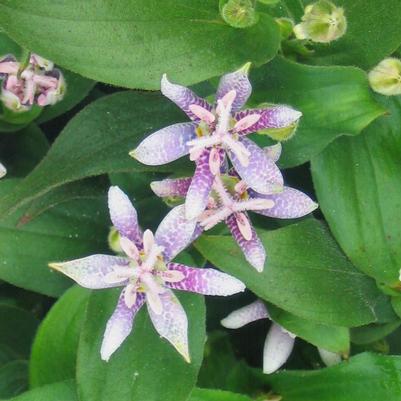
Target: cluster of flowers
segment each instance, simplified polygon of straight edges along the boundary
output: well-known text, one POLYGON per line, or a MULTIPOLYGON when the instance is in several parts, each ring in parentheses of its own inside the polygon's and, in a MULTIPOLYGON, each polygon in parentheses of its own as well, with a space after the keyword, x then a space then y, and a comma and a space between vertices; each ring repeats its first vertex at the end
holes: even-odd
MULTIPOLYGON (((247 135, 263 129, 289 127, 299 120, 301 113, 289 107, 280 105, 263 108, 241 110, 251 94, 251 85, 248 78, 249 63, 238 70, 221 78, 214 105, 197 96, 190 89, 169 82, 166 76, 162 77, 161 88, 163 94, 178 105, 192 121, 175 124, 149 135, 130 155, 146 165, 159 165, 168 163, 188 154, 197 166, 193 177, 171 178, 151 183, 152 190, 161 198, 182 198, 182 204, 173 208, 163 220, 154 235, 148 230, 142 232, 139 226, 135 209, 126 195, 117 187, 110 187, 108 201, 112 223, 120 236, 120 246, 125 256, 94 255, 81 259, 49 265, 73 279, 82 286, 93 289, 123 287, 117 306, 107 325, 101 349, 101 358, 107 361, 131 332, 135 315, 145 303, 154 326, 158 333, 169 341, 186 360, 190 360, 187 335, 188 325, 186 314, 171 289, 182 290, 201 294, 226 296, 244 291, 245 285, 237 279, 211 268, 199 269, 171 261, 203 232, 224 221, 250 264, 259 272, 263 270, 266 259, 266 251, 251 223, 247 212, 252 211, 267 216, 286 219, 304 216, 316 208, 317 204, 300 191, 284 186, 283 178, 276 164, 281 152, 279 144, 261 150, 247 135)), ((270 337, 275 351, 282 353, 274 344, 280 334, 276 330, 270 337)), ((279 367, 277 362, 264 370, 271 372, 279 367)))
POLYGON ((36 54, 31 54, 28 63, 25 65, 17 61, 13 55, 9 55, 5 56, 0 59, 0 77, 3 81, 1 95, 1 100, 3 105, 14 112, 21 112, 28 111, 35 104, 40 106, 53 105, 62 99, 64 95, 66 86, 63 75, 59 70, 54 68, 54 63, 41 57, 36 54))

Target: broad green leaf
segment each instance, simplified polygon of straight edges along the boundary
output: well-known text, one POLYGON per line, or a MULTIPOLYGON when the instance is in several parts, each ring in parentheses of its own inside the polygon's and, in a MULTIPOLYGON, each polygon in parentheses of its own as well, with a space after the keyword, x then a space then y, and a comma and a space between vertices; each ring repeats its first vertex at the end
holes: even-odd
POLYGON ((278 308, 273 305, 269 305, 268 308, 270 314, 273 320, 292 333, 318 347, 329 351, 346 354, 349 352, 350 342, 350 336, 349 331, 346 327, 330 326, 313 322, 312 321, 303 319, 293 314, 278 308))
POLYGON ((174 172, 180 164, 175 163, 164 166, 151 167, 143 165, 128 155, 129 151, 136 147, 145 136, 162 127, 184 120, 182 114, 176 106, 157 93, 133 92, 124 91, 102 98, 92 103, 74 117, 70 121, 56 140, 47 155, 34 171, 9 195, 0 200, 0 215, 15 209, 61 185, 87 177, 106 173, 130 171, 153 171, 174 172))
POLYGON ((200 253, 208 260, 219 268, 243 281, 251 291, 260 297, 295 315, 321 324, 351 327, 395 318, 389 303, 389 298, 380 293, 376 287, 375 282, 356 270, 341 252, 324 225, 313 219, 308 219, 301 222, 273 231, 258 231, 260 237, 267 251, 268 257, 263 273, 258 273, 247 263, 238 246, 230 236, 210 236, 204 235, 194 244, 200 253))
POLYGON ((12 54, 17 57, 20 57, 21 53, 21 48, 11 39, 3 32, 0 32, 0 57, 5 55, 12 54))
POLYGON ((395 97, 386 101, 386 105, 390 112, 390 116, 382 117, 366 129, 361 136, 353 138, 342 138, 336 141, 312 161, 312 172, 319 203, 334 236, 344 251, 356 267, 373 277, 379 282, 392 286, 397 286, 401 262, 401 227, 398 220, 401 203, 401 166, 400 162, 401 142, 401 100, 395 97))
POLYGON ((251 79, 254 89, 251 101, 255 104, 266 102, 289 104, 303 113, 296 135, 284 144, 283 154, 279 164, 284 167, 291 167, 304 163, 320 152, 339 135, 356 135, 371 122, 380 115, 384 113, 384 108, 374 100, 370 91, 366 75, 363 71, 353 67, 318 67, 299 64, 277 57, 274 61, 251 72, 251 79))
POLYGON ((188 365, 174 348, 156 333, 144 307, 136 317, 133 331, 107 363, 100 359, 100 347, 107 321, 115 308, 120 289, 115 290, 95 291, 90 298, 79 346, 78 355, 77 377, 80 401, 123 401, 128 400, 159 401, 161 396, 164 401, 186 401, 195 384, 202 359, 205 339, 205 310, 203 298, 197 295, 176 292, 188 316, 189 324, 190 351, 192 363, 188 365))
POLYGON ((66 68, 95 80, 129 88, 159 89, 161 75, 165 73, 184 84, 193 84, 234 69, 248 61, 261 65, 276 55, 279 44, 279 30, 273 19, 262 13, 257 24, 247 29, 236 29, 227 25, 219 15, 218 0, 192 0, 189 6, 188 0, 125 0, 114 2, 112 8, 109 1, 88 0, 84 2, 77 0, 62 3, 49 0, 19 0, 15 1, 1 0, 0 5, 0 23, 10 36, 20 44, 52 60, 66 68))
POLYGON ((100 176, 69 183, 60 187, 56 187, 44 196, 34 200, 26 210, 20 219, 19 225, 21 226, 36 218, 53 207, 72 200, 79 199, 85 200, 89 202, 93 199, 97 199, 101 196, 105 196, 107 192, 106 185, 109 186, 108 181, 102 176, 100 176))
POLYGON ((8 401, 78 401, 75 382, 71 381, 66 381, 45 386, 35 389, 31 390, 20 395, 8 401))
POLYGON ((63 74, 67 85, 67 90, 63 100, 52 106, 48 106, 44 108, 41 114, 36 121, 39 124, 49 121, 67 112, 83 100, 93 88, 95 86, 96 82, 85 78, 66 69, 62 69, 63 74))
POLYGON ((27 361, 18 360, 7 363, 0 368, 0 395, 1 399, 7 399, 18 395, 27 389, 28 385, 28 365, 27 361))
POLYGON ((30 354, 31 346, 32 342, 38 326, 39 322, 33 315, 33 314, 23 309, 11 306, 1 304, 0 307, 0 345, 3 345, 7 347, 20 359, 28 359, 30 354))
POLYGON ((71 280, 58 273, 50 271, 47 264, 50 262, 74 259, 103 251, 106 247, 109 224, 110 224, 105 199, 82 200, 74 200, 55 207, 43 214, 35 220, 21 226, 17 226, 21 218, 21 213, 11 215, 0 224, 0 252, 1 256, 0 271, 0 278, 17 286, 52 296, 60 296, 71 284, 71 280))
POLYGON ((397 315, 397 316, 401 318, 401 297, 392 297, 392 305, 394 310, 397 315))
POLYGON ((0 137, 0 160, 7 168, 7 177, 19 177, 24 176, 29 173, 44 156, 49 148, 48 142, 43 132, 34 124, 28 125, 30 126, 23 128, 19 133, 3 134, 0 137))
POLYGON ((369 344, 382 339, 393 332, 401 325, 401 321, 399 319, 385 324, 372 324, 367 326, 359 327, 351 329, 351 341, 356 344, 364 345, 365 344, 369 344))
POLYGON ((274 391, 283 397, 283 401, 376 401, 380 400, 397 401, 401 398, 401 356, 386 356, 366 353, 353 357, 347 362, 325 369, 314 371, 289 371, 265 376, 265 381, 271 385, 274 391))
POLYGON ((195 388, 189 397, 188 401, 251 401, 251 399, 247 396, 226 391, 218 390, 207 389, 195 388))
MULTIPOLYGON (((311 63, 327 64, 355 65, 365 69, 370 69, 376 64, 384 58, 392 54, 401 44, 401 13, 397 12, 401 5, 399 0, 387 0, 383 1, 369 0, 334 0, 335 5, 344 7, 347 24, 347 32, 342 38, 327 45, 322 45, 316 46, 316 54, 310 58, 311 63)), ((305 3, 312 3, 316 0, 309 0, 305 3)))
POLYGON ((32 388, 75 378, 76 361, 79 337, 82 326, 87 303, 90 293, 89 291, 78 286, 74 286, 65 293, 52 308, 41 325, 39 329, 33 345, 30 363, 30 384, 32 388))

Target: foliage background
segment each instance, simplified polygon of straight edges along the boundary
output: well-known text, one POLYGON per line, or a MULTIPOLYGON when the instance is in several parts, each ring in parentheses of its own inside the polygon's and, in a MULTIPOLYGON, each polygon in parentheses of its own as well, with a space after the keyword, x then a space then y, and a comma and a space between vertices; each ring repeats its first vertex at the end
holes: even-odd
MULTIPOLYGON (((308 1, 282 0, 273 5, 258 4, 259 22, 246 30, 229 27, 220 16, 218 0, 85 0, 0 0, 0 53, 21 55, 24 48, 53 60, 63 70, 69 87, 65 99, 54 107, 34 110, 17 116, 4 113, 0 118, 0 160, 8 167, 8 175, 0 183, 0 398, 22 401, 97 401, 108 400, 241 401, 273 399, 272 394, 279 394, 284 401, 312 401, 399 400, 401 395, 400 297, 401 237, 401 98, 378 95, 370 89, 366 73, 385 57, 398 54, 401 41, 401 0, 336 0, 336 4, 344 7, 349 25, 346 36, 328 45, 313 45, 313 53, 298 51, 290 41, 282 41, 275 17, 286 16, 299 22, 308 1), (166 72, 173 81, 191 86, 204 97, 213 93, 219 75, 234 70, 249 60, 254 64, 250 77, 254 88, 250 106, 265 102, 290 104, 304 113, 296 135, 285 144, 281 163, 287 183, 317 199, 321 209, 303 220, 286 222, 258 217, 253 220, 270 255, 264 274, 254 273, 225 231, 217 230, 202 236, 185 255, 200 267, 207 261, 246 282, 249 293, 223 300, 207 299, 194 295, 179 296, 191 321, 190 334, 193 363, 188 365, 154 333, 147 316, 140 313, 134 332, 107 366, 99 357, 99 346, 106 321, 117 299, 114 291, 89 292, 71 285, 71 281, 47 269, 49 261, 77 258, 98 252, 109 252, 107 242, 109 226, 105 194, 110 183, 120 185, 135 201, 143 226, 154 228, 169 209, 150 191, 149 182, 171 174, 192 173, 193 165, 182 160, 162 167, 143 166, 127 154, 149 133, 174 122, 185 121, 184 115, 158 92, 161 75, 166 72), (218 321, 226 314, 254 299, 254 294, 268 302, 275 320, 298 336, 295 351, 282 372, 267 376, 260 372, 263 343, 268 323, 264 321, 234 332, 223 331, 218 321), (314 346, 350 355, 350 359, 325 370, 314 346)), ((259 135, 254 141, 267 145, 271 140, 259 135)))

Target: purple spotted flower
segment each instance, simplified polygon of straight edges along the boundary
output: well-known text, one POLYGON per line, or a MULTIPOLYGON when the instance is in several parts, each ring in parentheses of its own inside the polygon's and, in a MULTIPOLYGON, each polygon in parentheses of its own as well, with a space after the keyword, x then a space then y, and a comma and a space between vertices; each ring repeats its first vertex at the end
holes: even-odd
MULTIPOLYGON (((273 321, 266 338, 263 353, 263 369, 264 373, 269 374, 274 372, 280 368, 288 359, 293 349, 295 341, 296 335, 290 332, 278 324, 273 321)), ((265 304, 262 301, 258 300, 251 304, 234 311, 221 321, 222 326, 231 329, 237 329, 255 321, 263 319, 272 319, 265 304)), ((338 354, 318 347, 319 353, 324 363, 329 366, 340 362, 342 357, 338 354)))
POLYGON ((53 68, 53 63, 35 54, 32 54, 27 65, 23 67, 11 54, 0 58, 0 79, 3 79, 1 100, 5 106, 15 112, 21 112, 29 110, 34 103, 43 106, 54 104, 62 99, 64 95, 66 85, 62 73, 58 70, 53 68))
MULTIPOLYGON (((224 220, 236 241, 242 250, 249 263, 259 271, 263 270, 266 258, 266 253, 263 245, 251 223, 247 212, 252 211, 270 217, 285 219, 301 217, 313 211, 318 206, 307 195, 295 189, 284 186, 282 192, 268 195, 261 194, 248 187, 247 183, 240 178, 235 172, 218 174, 214 178, 206 210, 198 217, 199 227, 204 230, 208 230, 224 220)), ((184 198, 191 187, 191 178, 179 178, 153 182, 150 187, 159 196, 165 198, 184 198)), ((279 144, 263 149, 267 159, 276 162, 281 154, 281 147, 279 144)))
POLYGON ((115 287, 123 287, 116 309, 107 324, 101 349, 101 359, 108 361, 111 356, 119 347, 132 330, 134 318, 139 309, 146 303, 149 314, 153 324, 160 336, 166 338, 189 363, 190 360, 187 335, 188 322, 185 311, 171 289, 183 290, 201 294, 227 296, 243 291, 245 287, 242 282, 233 277, 213 269, 199 269, 172 262, 173 258, 191 242, 196 222, 185 220, 183 205, 171 210, 161 223, 154 236, 149 229, 142 234, 138 224, 136 211, 126 195, 117 187, 111 187, 109 191, 109 206, 111 219, 120 236, 120 245, 126 256, 95 255, 63 263, 53 263, 49 265, 68 276, 84 287, 92 289, 99 289, 115 287))
POLYGON ((266 195, 281 191, 283 186, 283 181, 280 171, 272 160, 267 158, 262 150, 253 142, 247 138, 247 134, 268 128, 283 128, 294 124, 300 118, 301 113, 287 106, 273 106, 265 108, 242 110, 251 93, 251 85, 248 79, 249 63, 235 72, 224 75, 221 79, 216 96, 216 101, 213 105, 198 96, 189 89, 182 86, 170 83, 164 74, 161 83, 161 92, 179 106, 193 122, 173 124, 150 135, 130 154, 139 161, 148 165, 158 165, 168 163, 190 153, 190 159, 196 162, 196 169, 186 197, 185 210, 187 219, 197 218, 206 207, 215 176, 225 162, 227 155, 238 174, 252 189, 266 195))

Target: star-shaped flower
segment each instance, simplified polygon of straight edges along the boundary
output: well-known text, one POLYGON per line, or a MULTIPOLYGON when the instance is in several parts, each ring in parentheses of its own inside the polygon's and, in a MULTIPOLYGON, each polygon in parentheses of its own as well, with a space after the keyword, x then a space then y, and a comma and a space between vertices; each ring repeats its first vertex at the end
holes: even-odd
POLYGON ((58 70, 53 68, 53 63, 35 54, 31 54, 28 65, 24 66, 17 62, 13 55, 9 55, 5 56, 0 59, 0 79, 3 79, 1 98, 4 105, 8 108, 16 112, 28 111, 34 103, 43 106, 54 104, 62 99, 64 95, 66 85, 62 73, 58 70))
POLYGON ((289 107, 280 105, 263 108, 240 110, 245 104, 251 93, 251 85, 248 78, 249 62, 237 71, 225 75, 221 78, 216 95, 216 102, 212 105, 185 87, 171 83, 164 74, 161 83, 161 92, 179 106, 193 122, 173 124, 150 135, 130 154, 139 161, 148 165, 159 165, 171 162, 189 153, 191 160, 196 161, 196 169, 186 197, 185 210, 187 219, 197 218, 206 207, 214 178, 224 163, 227 154, 234 168, 247 185, 262 194, 271 194, 282 190, 283 180, 278 168, 255 143, 247 138, 247 134, 268 128, 283 128, 294 124, 301 117, 301 113, 289 107))
MULTIPOLYGON (((251 223, 247 212, 252 211, 266 216, 283 219, 298 218, 310 213, 319 206, 301 191, 288 187, 283 187, 283 191, 275 194, 265 195, 259 193, 248 187, 245 181, 241 180, 235 172, 222 174, 218 173, 214 178, 212 185, 212 191, 208 199, 207 209, 198 219, 200 227, 204 230, 208 230, 224 220, 236 241, 242 250, 249 263, 259 271, 263 270, 266 258, 266 253, 263 245, 251 223)), ((178 178, 152 182, 151 187, 155 194, 164 198, 184 198, 191 185, 191 178, 178 178)), ((281 154, 281 145, 278 144, 264 149, 265 157, 275 163, 281 154)))
MULTIPOLYGON (((222 326, 231 329, 237 329, 257 320, 266 319, 272 320, 272 324, 266 338, 263 353, 263 372, 267 374, 271 374, 280 368, 288 359, 293 349, 295 341, 296 335, 288 331, 278 324, 273 321, 265 305, 262 301, 258 300, 250 304, 233 312, 221 321, 222 326)), ((341 355, 328 351, 318 347, 319 353, 324 363, 329 366, 341 362, 341 355)))
POLYGON ((191 243, 196 222, 185 220, 183 206, 179 206, 171 210, 161 223, 154 236, 149 229, 142 234, 138 224, 136 211, 127 196, 117 187, 111 187, 109 191, 109 207, 112 223, 121 236, 120 244, 126 256, 95 255, 63 263, 53 263, 49 265, 68 276, 84 287, 92 289, 99 289, 115 287, 123 287, 117 306, 107 325, 101 349, 101 359, 108 361, 111 356, 119 347, 132 330, 135 315, 145 303, 154 326, 160 336, 166 338, 189 363, 190 360, 187 335, 188 322, 185 311, 171 289, 187 291, 208 295, 228 296, 245 290, 244 284, 235 278, 213 269, 199 269, 172 262, 171 261, 177 254, 191 243))

